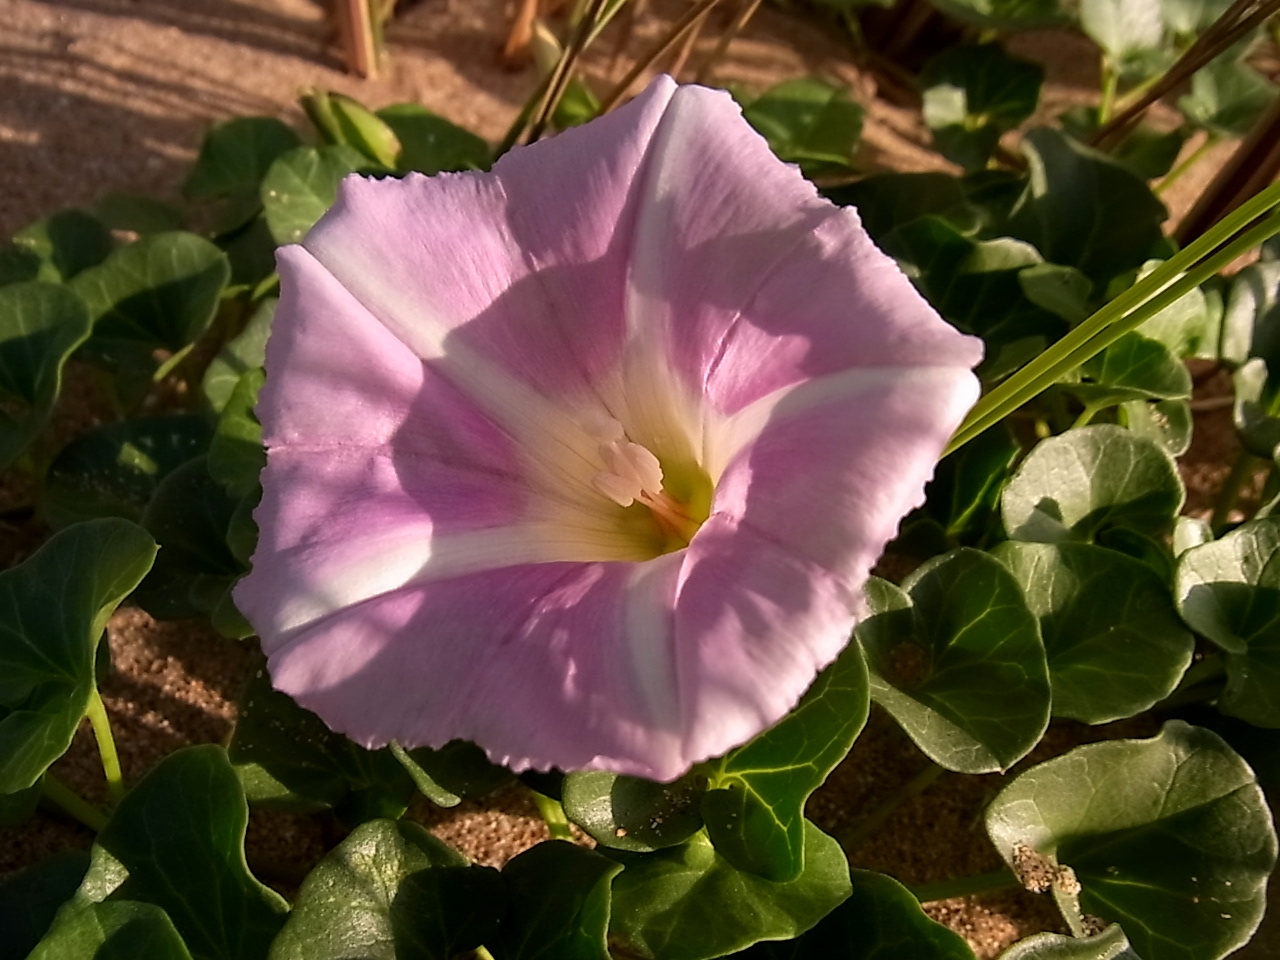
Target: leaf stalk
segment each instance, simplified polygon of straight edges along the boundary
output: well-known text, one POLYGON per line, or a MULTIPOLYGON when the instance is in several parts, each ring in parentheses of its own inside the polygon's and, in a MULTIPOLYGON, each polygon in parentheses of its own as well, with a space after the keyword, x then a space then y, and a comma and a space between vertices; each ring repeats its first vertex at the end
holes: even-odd
POLYGON ((117 804, 122 800, 126 792, 119 759, 111 729, 109 718, 99 692, 95 686, 92 690, 86 715, 90 722, 97 744, 112 804, 117 804))
POLYGON ((108 820, 107 815, 84 799, 51 773, 46 772, 41 782, 40 789, 42 799, 67 814, 86 827, 96 833, 100 832, 105 826, 108 820))

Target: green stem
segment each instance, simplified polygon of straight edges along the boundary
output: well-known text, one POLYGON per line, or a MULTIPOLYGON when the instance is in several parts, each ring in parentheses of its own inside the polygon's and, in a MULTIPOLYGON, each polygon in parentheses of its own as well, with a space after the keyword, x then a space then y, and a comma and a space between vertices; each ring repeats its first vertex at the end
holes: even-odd
POLYGON ((46 772, 41 782, 41 795, 44 800, 66 813, 95 833, 100 832, 106 824, 108 819, 107 815, 81 797, 51 773, 46 772))
POLYGON ((1162 195, 1187 172, 1191 169, 1219 142, 1219 138, 1210 132, 1201 145, 1191 152, 1186 159, 1177 164, 1155 187, 1153 192, 1158 195, 1162 195))
POLYGON ((1218 530, 1229 522, 1230 515, 1246 482, 1250 479, 1256 467, 1266 461, 1243 449, 1237 457, 1216 501, 1210 522, 1212 529, 1218 530))
POLYGON ((113 804, 118 803, 126 794, 120 765, 107 713, 99 692, 95 685, 92 689, 90 700, 86 714, 91 724, 98 747, 110 797, 113 804))
POLYGON ((1020 888, 1021 884, 1012 872, 1006 867, 990 873, 943 880, 909 887, 910 891, 922 903, 1003 890, 1020 888))
POLYGON ((903 804, 924 791, 945 772, 945 768, 931 761, 929 764, 891 794, 869 814, 859 820, 857 824, 839 838, 840 845, 848 855, 877 831, 903 804))
POLYGON ((1106 405, 1090 405, 1086 404, 1080 414, 1073 422, 1070 429, 1077 429, 1088 425, 1097 413, 1106 408, 1106 405))
POLYGON ((568 821, 561 804, 552 798, 538 792, 534 790, 533 798, 541 816, 545 823, 552 838, 571 841, 574 839, 568 821))
POLYGON ((1098 113, 1098 125, 1104 124, 1110 119, 1113 110, 1118 89, 1119 73, 1108 60, 1104 58, 1101 69, 1102 75, 1102 83, 1101 100, 1098 113))
POLYGON ((983 397, 970 411, 945 452, 949 454, 1004 418, 1122 335, 1203 282, 1240 255, 1280 231, 1280 220, 1273 215, 1242 235, 1239 231, 1280 204, 1280 184, 1272 185, 1255 195, 1183 249, 1173 255, 983 397))

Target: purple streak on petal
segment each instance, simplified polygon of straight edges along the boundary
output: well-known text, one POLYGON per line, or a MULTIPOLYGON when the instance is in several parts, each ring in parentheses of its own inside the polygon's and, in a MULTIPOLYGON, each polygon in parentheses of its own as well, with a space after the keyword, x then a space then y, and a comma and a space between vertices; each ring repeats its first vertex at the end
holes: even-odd
POLYGON ((266 646, 274 683, 356 741, 373 746, 394 738, 408 745, 440 745, 457 736, 476 740, 496 759, 518 768, 608 769, 644 776, 672 779, 689 765, 680 748, 679 717, 661 714, 671 702, 670 687, 648 688, 636 676, 670 671, 669 608, 681 558, 672 554, 647 571, 653 578, 638 601, 631 586, 638 564, 536 564, 483 572, 442 582, 406 588, 339 611, 266 646), (638 613, 631 609, 637 602, 651 607, 638 613), (652 659, 638 671, 636 657, 652 659))

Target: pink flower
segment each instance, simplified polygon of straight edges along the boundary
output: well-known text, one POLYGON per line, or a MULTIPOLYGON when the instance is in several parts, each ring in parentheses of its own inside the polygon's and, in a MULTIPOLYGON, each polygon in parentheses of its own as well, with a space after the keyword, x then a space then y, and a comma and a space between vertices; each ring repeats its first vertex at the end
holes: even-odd
POLYGON ((302 243, 279 251, 282 295, 267 355, 267 380, 259 407, 268 453, 254 566, 235 597, 260 634, 275 684, 360 744, 439 745, 470 738, 512 768, 604 769, 665 780, 754 736, 781 718, 848 641, 869 569, 921 492, 946 441, 976 396, 980 344, 943 323, 862 229, 854 212, 824 202, 794 168, 775 159, 726 94, 661 78, 627 108, 502 158, 493 171, 388 180, 347 178, 335 206, 302 243))

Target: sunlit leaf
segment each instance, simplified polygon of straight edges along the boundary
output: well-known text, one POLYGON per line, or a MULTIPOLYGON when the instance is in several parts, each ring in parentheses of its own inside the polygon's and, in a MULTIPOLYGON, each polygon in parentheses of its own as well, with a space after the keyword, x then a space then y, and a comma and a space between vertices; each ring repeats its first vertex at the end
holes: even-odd
POLYGON ((1223 712, 1262 726, 1280 727, 1280 516, 1270 516, 1243 524, 1220 539, 1189 548, 1179 559, 1174 591, 1183 620, 1226 652, 1227 685, 1218 704, 1223 712))
POLYGON ((304 94, 301 99, 302 106, 328 143, 348 147, 356 151, 368 162, 387 170, 395 168, 401 145, 393 129, 377 115, 351 97, 336 92, 313 90, 304 94))
POLYGON ((1104 742, 1086 745, 1028 770, 1002 791, 987 810, 987 829, 1000 854, 1011 864, 1025 847, 1055 863, 1070 867, 1080 885, 1079 904, 1085 914, 1120 923, 1142 960, 1218 960, 1246 942, 1262 919, 1266 879, 1276 861, 1276 837, 1267 805, 1251 770, 1216 734, 1172 720, 1154 739, 1104 742))
POLYGON ((1120 338, 1103 351, 1081 365, 1078 372, 1080 381, 1062 383, 1061 389, 1076 396, 1089 407, 1100 409, 1127 401, 1147 399, 1186 399, 1191 395, 1192 381, 1186 367, 1161 343, 1131 331, 1120 338))
POLYGON ((61 910, 47 934, 30 954, 29 960, 157 960, 191 960, 192 956, 166 912, 153 904, 121 900, 98 903, 82 902, 69 904, 61 910))
POLYGON ((1162 46, 1163 26, 1159 0, 1081 0, 1080 11, 1081 28, 1101 49, 1111 63, 1117 68, 1123 70, 1162 46))
POLYGON ((859 625, 855 635, 866 653, 873 700, 888 710, 917 745, 934 761, 949 769, 973 774, 1008 769, 1040 740, 1050 715, 1050 682, 1036 619, 1026 605, 1017 581, 1000 562, 980 551, 962 548, 926 563, 904 581, 901 588, 875 577, 868 582, 867 594, 870 616, 859 625))
POLYGON ((1221 137, 1241 137, 1248 133, 1275 98, 1280 87, 1246 63, 1224 56, 1212 61, 1193 76, 1191 92, 1178 100, 1178 104, 1190 123, 1221 137))
POLYGON ((562 801, 567 817, 601 845, 625 851, 648 852, 685 842, 704 825, 698 803, 706 786, 704 775, 695 770, 671 783, 660 783, 640 778, 597 771, 574 772, 566 775, 562 787, 562 801))
POLYGON ((862 107, 850 99, 847 90, 815 78, 797 78, 775 85, 743 109, 743 117, 763 135, 779 158, 799 164, 806 175, 812 176, 833 170, 847 169, 851 164, 853 151, 861 134, 864 111, 862 107))
POLYGON ((1033 449, 1003 491, 1001 506, 1004 523, 1010 538, 1034 542, 1095 541, 1113 528, 1124 528, 1148 535, 1161 535, 1170 530, 1184 500, 1185 492, 1173 461, 1166 452, 1151 441, 1115 425, 1098 425, 1069 431, 1041 442, 1033 449))
POLYGON ((1141 960, 1132 951, 1121 928, 1113 924, 1096 935, 1080 938, 1050 933, 1036 934, 1013 945, 999 955, 998 960, 1141 960))
POLYGON ((294 909, 271 949, 270 960, 447 960, 493 939, 503 914, 505 891, 499 874, 491 868, 471 865, 466 858, 413 822, 376 820, 360 825, 313 869, 302 885, 294 909))
POLYGON ((67 749, 95 688, 95 654, 108 617, 149 570, 157 548, 144 530, 124 520, 106 519, 80 524, 56 534, 25 562, 0 573, 0 622, 6 625, 0 636, 0 794, 29 788, 67 749))
POLYGON ((271 234, 278 244, 298 242, 335 201, 338 184, 342 178, 367 166, 367 159, 352 147, 341 144, 318 147, 300 147, 283 154, 272 165, 261 184, 261 196, 271 234))

